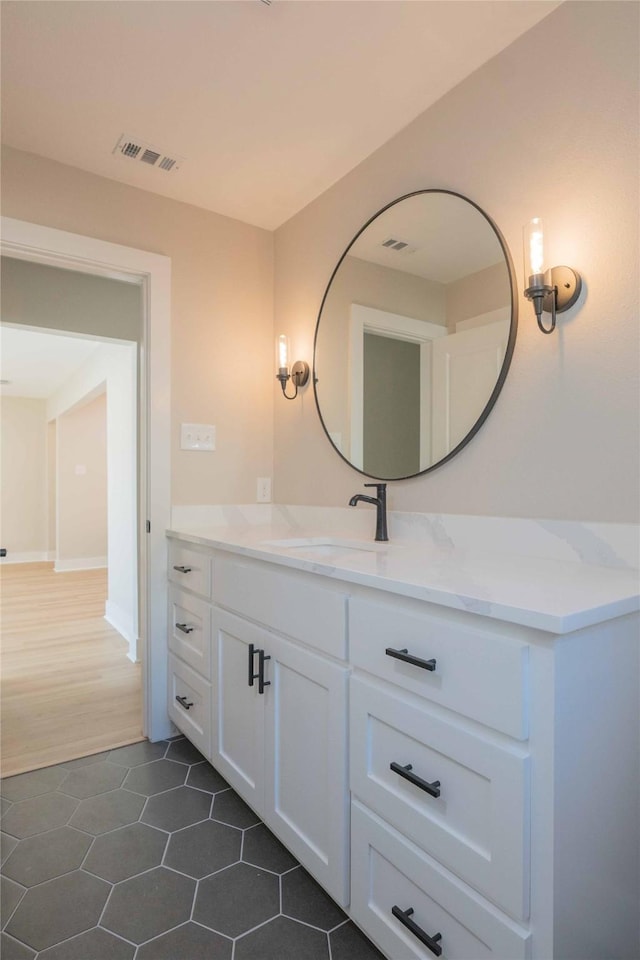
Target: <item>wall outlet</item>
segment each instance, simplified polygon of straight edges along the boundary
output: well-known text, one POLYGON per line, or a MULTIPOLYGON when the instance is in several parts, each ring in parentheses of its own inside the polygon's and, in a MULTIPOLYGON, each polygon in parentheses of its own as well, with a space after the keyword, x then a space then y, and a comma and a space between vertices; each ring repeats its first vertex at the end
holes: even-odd
POLYGON ((271 477, 262 477, 257 479, 257 503, 271 503, 271 477))
POLYGON ((212 451, 216 449, 216 430, 215 426, 207 424, 199 424, 185 423, 181 425, 181 450, 212 451))

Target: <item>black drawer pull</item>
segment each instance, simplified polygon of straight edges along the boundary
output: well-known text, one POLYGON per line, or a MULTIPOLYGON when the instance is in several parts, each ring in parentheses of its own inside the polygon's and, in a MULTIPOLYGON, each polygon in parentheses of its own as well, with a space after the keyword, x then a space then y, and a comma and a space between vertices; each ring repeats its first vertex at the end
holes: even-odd
POLYGON ((192 570, 192 568, 188 566, 182 565, 175 565, 174 564, 173 569, 181 573, 186 574, 190 573, 192 570))
POLYGON ((188 701, 187 700, 186 696, 182 696, 176 695, 175 699, 176 699, 184 709, 189 710, 194 704, 188 701))
POLYGON ((385 651, 386 655, 391 657, 416 666, 429 671, 435 671, 436 667, 436 660, 434 659, 425 660, 409 654, 407 648, 399 650, 388 647, 385 651))
POLYGON ((259 680, 258 690, 259 694, 264 694, 264 687, 272 684, 271 681, 265 681, 264 676, 264 667, 265 661, 270 660, 270 656, 265 656, 264 649, 259 649, 259 669, 258 682, 259 680))
POLYGON ((254 644, 249 644, 248 651, 248 685, 253 687, 255 679, 258 679, 258 693, 263 696, 265 687, 272 684, 270 681, 265 681, 264 676, 264 667, 265 661, 270 660, 271 656, 265 656, 264 649, 256 649, 254 644), (254 657, 257 652, 259 660, 258 672, 254 673, 253 669, 254 665, 254 657))
POLYGON ((194 627, 186 623, 176 623, 175 625, 177 629, 186 634, 189 634, 194 631, 194 627))
POLYGON ((437 933, 432 936, 427 935, 413 920, 409 919, 414 912, 413 908, 409 908, 405 911, 401 910, 397 905, 392 906, 392 914, 419 940, 435 955, 439 957, 442 953, 442 947, 438 944, 442 937, 442 933, 437 933))
POLYGON ((248 685, 253 687, 255 679, 259 678, 260 673, 253 673, 254 660, 254 656, 257 651, 253 643, 248 645, 248 685))
POLYGON ((430 783, 422 779, 412 772, 412 765, 410 764, 403 766, 393 761, 390 765, 390 769, 397 774, 426 792, 432 797, 437 798, 440 796, 440 788, 441 782, 437 780, 430 783))

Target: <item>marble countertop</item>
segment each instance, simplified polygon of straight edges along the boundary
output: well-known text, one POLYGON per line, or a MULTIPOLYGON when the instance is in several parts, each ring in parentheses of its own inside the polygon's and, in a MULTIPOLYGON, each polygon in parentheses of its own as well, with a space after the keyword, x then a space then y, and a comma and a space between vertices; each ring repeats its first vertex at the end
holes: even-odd
POLYGON ((638 570, 625 565, 611 566, 574 559, 517 554, 467 542, 461 545, 447 538, 415 540, 392 538, 389 543, 378 544, 358 533, 321 524, 293 525, 289 522, 242 522, 213 525, 202 522, 176 522, 175 517, 168 536, 344 581, 557 634, 563 634, 640 610, 640 583, 638 570))

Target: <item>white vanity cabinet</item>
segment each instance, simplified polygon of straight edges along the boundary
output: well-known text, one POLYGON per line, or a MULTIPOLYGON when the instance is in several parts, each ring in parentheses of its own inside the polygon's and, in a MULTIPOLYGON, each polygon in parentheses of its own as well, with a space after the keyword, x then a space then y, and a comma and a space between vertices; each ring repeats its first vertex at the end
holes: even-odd
POLYGON ((640 841, 639 633, 638 613, 614 616, 562 633, 550 632, 542 614, 536 627, 480 613, 378 589, 331 568, 300 567, 218 544, 214 547, 170 539, 169 715, 390 960, 553 960, 636 960, 639 955, 640 841))
POLYGON ((454 960, 601 960, 606 957, 634 960, 638 955, 638 617, 628 616, 560 636, 364 589, 350 600, 351 695, 350 700, 350 754, 352 805, 352 917, 392 960, 430 960, 434 955, 454 960))
POLYGON ((347 696, 349 671, 346 661, 346 594, 330 583, 326 588, 307 575, 275 570, 270 565, 171 540, 169 608, 169 714, 176 725, 202 752, 336 901, 345 906, 349 898, 349 825, 347 696))

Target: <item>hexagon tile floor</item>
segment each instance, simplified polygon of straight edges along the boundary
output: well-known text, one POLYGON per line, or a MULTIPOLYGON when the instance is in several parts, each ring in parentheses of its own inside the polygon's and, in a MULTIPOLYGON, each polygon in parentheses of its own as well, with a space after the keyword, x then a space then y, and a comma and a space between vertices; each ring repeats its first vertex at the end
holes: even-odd
POLYGON ((2 809, 1 960, 159 960, 384 960, 375 948, 277 840, 185 737, 152 744, 145 742, 6 779, 1 784, 2 809))

